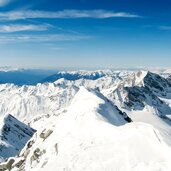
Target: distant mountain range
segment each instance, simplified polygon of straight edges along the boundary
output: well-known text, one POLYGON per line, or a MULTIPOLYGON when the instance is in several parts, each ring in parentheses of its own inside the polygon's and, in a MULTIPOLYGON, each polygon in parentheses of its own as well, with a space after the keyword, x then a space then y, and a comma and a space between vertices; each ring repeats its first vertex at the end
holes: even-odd
MULTIPOLYGON (((10 83, 13 84, 21 86, 24 85, 35 85, 39 83, 44 83, 49 82, 51 83, 62 78, 66 79, 67 80, 71 80, 86 79, 95 80, 102 77, 112 75, 118 76, 116 75, 120 73, 120 70, 104 70, 90 71, 86 70, 74 71, 59 71, 56 69, 32 69, 16 68, 5 66, 7 67, 0 67, 0 84, 10 83)), ((156 73, 158 73, 164 77, 168 77, 170 74, 170 70, 168 69, 166 70, 155 70, 156 73)), ((123 73, 127 71, 134 72, 139 70, 135 69, 132 69, 134 70, 122 70, 123 73)))
POLYGON ((58 72, 54 75, 46 77, 42 82, 35 85, 24 85, 20 86, 12 84, 4 84, 0 85, 0 116, 2 120, 1 124, 0 145, 1 147, 0 154, 2 162, 8 158, 8 160, 0 164, 0 168, 16 170, 36 171, 39 170, 52 170, 91 171, 96 170, 100 171, 109 170, 140 171, 147 170, 152 171, 156 170, 171 171, 171 166, 170 162, 171 154, 171 77, 168 72, 156 73, 142 70, 138 71, 122 71, 101 70, 97 71, 72 71, 58 72))

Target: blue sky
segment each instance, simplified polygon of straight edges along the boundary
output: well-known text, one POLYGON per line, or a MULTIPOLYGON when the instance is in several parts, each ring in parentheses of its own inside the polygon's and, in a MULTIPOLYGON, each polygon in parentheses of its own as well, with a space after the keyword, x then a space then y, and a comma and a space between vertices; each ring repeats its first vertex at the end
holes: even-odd
POLYGON ((23 67, 65 67, 88 68, 96 67, 97 68, 119 68, 142 67, 170 67, 171 61, 171 0, 41 0, 37 1, 33 0, 26 1, 20 0, 0 0, 0 52, 1 66, 5 65, 23 67))

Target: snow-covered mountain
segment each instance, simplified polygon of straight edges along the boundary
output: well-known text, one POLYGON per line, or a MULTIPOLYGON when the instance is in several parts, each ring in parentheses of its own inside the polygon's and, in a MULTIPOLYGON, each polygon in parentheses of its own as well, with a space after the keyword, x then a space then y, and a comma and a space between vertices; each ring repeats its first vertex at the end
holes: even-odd
MULTIPOLYGON (((6 113, 10 113, 25 123, 28 124, 37 131, 28 142, 22 141, 25 146, 17 157, 12 158, 13 162, 10 166, 14 170, 69 170, 73 171, 88 170, 92 171, 97 170, 143 171, 145 170, 154 171, 158 170, 167 171, 171 170, 170 158, 171 146, 171 83, 169 79, 169 75, 158 74, 147 71, 111 71, 88 71, 60 72, 51 79, 47 81, 52 83, 41 83, 34 86, 17 86, 13 84, 4 84, 0 85, 0 115, 2 119, 6 113)), ((9 160, 5 163, 0 164, 0 168, 8 166, 9 160)))
POLYGON ((68 72, 66 71, 62 71, 64 72, 59 72, 50 76, 46 78, 41 81, 42 83, 47 82, 53 82, 59 79, 63 78, 67 80, 78 80, 82 78, 85 79, 95 80, 104 76, 112 72, 110 71, 72 71, 68 72))
POLYGON ((45 114, 55 114, 55 112, 63 107, 67 106, 67 105, 73 97, 78 90, 78 88, 74 86, 66 86, 56 85, 52 83, 48 83, 46 84, 39 84, 36 86, 18 86, 11 84, 6 84, 0 85, 0 115, 2 116, 6 114, 7 113, 11 113, 16 117, 22 120, 28 120, 35 116, 45 114))
POLYGON ((171 168, 170 160, 171 154, 171 149, 164 139, 169 141, 170 137, 169 135, 164 135, 153 126, 143 123, 134 123, 132 122, 128 124, 118 109, 113 105, 101 94, 81 87, 77 94, 76 94, 66 112, 58 116, 51 116, 48 121, 44 121, 44 128, 39 129, 30 141, 29 143, 33 142, 30 148, 27 144, 16 159, 12 166, 12 170, 41 170, 71 170, 78 171, 82 170, 87 171, 91 170, 92 171, 98 170, 100 171, 117 169, 118 170, 136 171, 151 170, 165 170, 169 171, 171 168))
MULTIPOLYGON (((122 107, 127 107, 127 109, 129 109, 138 110, 138 109, 142 110, 146 105, 154 107, 158 111, 159 115, 170 113, 170 108, 164 101, 160 100, 159 96, 160 97, 167 98, 167 96, 169 96, 171 92, 171 86, 170 82, 166 79, 156 74, 149 72, 137 72, 139 73, 135 73, 129 77, 125 80, 121 82, 113 92, 113 101, 115 101, 115 99, 120 102, 122 107)), ((109 93, 110 97, 111 93, 109 93)))
POLYGON ((23 147, 24 147, 26 143, 32 136, 35 132, 35 130, 30 127, 31 126, 26 125, 15 118, 12 115, 8 114, 1 120, 0 127, 0 156, 1 160, 3 160, 7 158, 12 157, 18 154, 23 147))

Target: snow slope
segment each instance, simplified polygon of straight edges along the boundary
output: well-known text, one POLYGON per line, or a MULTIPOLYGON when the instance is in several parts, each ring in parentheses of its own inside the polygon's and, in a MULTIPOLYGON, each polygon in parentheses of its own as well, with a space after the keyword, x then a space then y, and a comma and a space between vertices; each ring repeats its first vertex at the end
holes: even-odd
MULTIPOLYGON (((0 85, 0 115, 2 119, 6 113, 12 113, 14 116, 27 123, 37 131, 28 143, 24 140, 21 146, 24 147, 15 161, 13 170, 65 170, 78 171, 83 170, 91 171, 95 170, 144 171, 157 171, 155 170, 167 171, 171 171, 171 165, 169 160, 171 156, 171 121, 168 116, 171 114, 171 84, 169 80, 157 74, 145 71, 140 71, 136 72, 130 71, 110 71, 83 72, 73 72, 73 80, 59 79, 53 83, 38 84, 35 86, 18 86, 11 84, 6 84, 0 85), (95 80, 96 73, 104 75, 95 80), (78 73, 80 79, 74 79, 78 73), (16 165, 17 161, 21 164, 16 165), (94 75, 90 80, 90 76, 94 75)), ((21 149, 18 150, 13 152, 3 151, 5 155, 17 154, 21 149)))
POLYGON ((32 136, 35 132, 35 130, 14 118, 12 115, 8 114, 9 115, 6 115, 4 119, 0 121, 0 153, 1 161, 7 158, 12 157, 18 154, 23 147, 24 147, 26 143, 32 136))
POLYGON ((79 86, 83 86, 97 90, 110 100, 113 104, 118 106, 121 110, 127 112, 128 111, 147 110, 147 112, 153 111, 152 113, 163 117, 168 116, 171 112, 171 108, 168 102, 171 97, 171 85, 167 79, 163 78, 156 74, 150 72, 144 71, 133 72, 133 71, 106 71, 86 72, 81 72, 73 72, 73 74, 78 74, 82 76, 91 75, 98 73, 98 75, 105 74, 105 76, 95 80, 86 79, 72 80, 66 80, 63 78, 56 81, 54 83, 38 84, 35 86, 18 86, 11 84, 6 84, 0 85, 0 116, 4 117, 3 116, 7 113, 12 113, 14 116, 27 123, 34 117, 49 115, 57 114, 61 108, 67 108, 75 94, 78 92, 79 86))
POLYGON ((56 85, 52 83, 48 83, 46 84, 38 84, 35 86, 18 86, 11 84, 6 84, 0 85, 0 116, 3 116, 2 117, 7 113, 11 113, 16 117, 21 120, 25 120, 25 122, 29 121, 32 117, 39 115, 48 114, 54 114, 60 109, 67 106, 70 102, 73 97, 78 90, 78 88, 74 86, 68 86, 56 85))
MULTIPOLYGON (((115 170, 120 171, 158 171, 156 170, 165 171, 171 171, 171 165, 170 161, 171 153, 171 147, 166 144, 163 138, 170 139, 169 135, 165 135, 165 137, 155 128, 149 124, 141 123, 127 123, 119 112, 116 107, 111 104, 104 96, 100 94, 81 87, 79 91, 75 96, 66 113, 64 113, 57 117, 52 116, 50 120, 55 122, 55 127, 51 127, 48 123, 44 124, 46 129, 51 129, 52 133, 45 139, 40 138, 40 130, 35 134, 32 139, 34 143, 25 159, 23 170, 40 171, 53 170, 64 171, 62 170, 71 171, 78 171, 82 170, 87 171, 105 171, 103 170, 111 171, 115 170)), ((24 148, 19 158, 21 158, 23 153, 28 148, 24 148)), ((18 168, 14 167, 13 170, 19 170, 18 168)))

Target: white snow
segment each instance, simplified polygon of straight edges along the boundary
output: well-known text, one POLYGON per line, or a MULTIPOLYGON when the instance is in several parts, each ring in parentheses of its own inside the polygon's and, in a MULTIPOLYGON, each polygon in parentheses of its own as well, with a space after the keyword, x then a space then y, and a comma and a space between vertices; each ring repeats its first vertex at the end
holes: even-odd
MULTIPOLYGON (((171 153, 171 148, 165 142, 160 129, 160 131, 148 124, 136 122, 127 124, 117 112, 115 108, 103 98, 82 87, 76 95, 66 113, 62 114, 55 119, 54 117, 51 118, 56 124, 54 128, 49 128, 54 130, 52 134, 44 141, 39 138, 38 132, 33 138, 36 140, 30 153, 26 160, 26 166, 25 170, 37 171, 58 170, 60 171, 65 170, 78 171, 82 170, 87 171, 102 171, 106 170, 111 171, 115 170, 120 171, 145 171, 143 170, 154 171, 158 170, 165 171, 171 171, 171 165, 170 161, 171 153), (46 150, 46 152, 39 158, 39 162, 31 162, 31 156, 36 148, 39 148, 41 151, 46 150), (113 121, 112 125, 103 114, 112 115, 113 121), (58 144, 58 153, 55 148, 55 144, 58 144)), ((47 129, 50 125, 46 124, 45 128, 47 129)))
POLYGON ((77 91, 77 88, 73 86, 67 87, 63 87, 56 85, 53 83, 49 83, 45 84, 39 84, 36 86, 23 86, 19 87, 12 84, 4 84, 0 85, 0 116, 3 116, 8 113, 12 113, 13 115, 21 120, 29 121, 33 117, 37 115, 48 114, 55 114, 58 110, 67 106, 77 91))
MULTIPOLYGON (((3 119, 4 114, 11 113, 15 116, 37 130, 32 138, 35 142, 31 148, 29 153, 25 160, 24 165, 26 171, 45 171, 49 170, 68 171, 137 171, 171 171, 171 121, 164 116, 169 115, 171 104, 170 88, 167 84, 166 97, 162 93, 150 94, 144 92, 145 100, 143 103, 145 107, 141 110, 134 110, 125 106, 125 101, 128 97, 124 87, 136 87, 140 88, 144 87, 144 79, 147 75, 147 71, 141 71, 137 72, 129 71, 97 71, 96 73, 105 73, 105 76, 96 80, 81 79, 74 81, 68 81, 62 78, 53 83, 39 84, 35 86, 16 86, 12 84, 8 84, 0 85, 0 115, 3 119), (40 134, 48 130, 53 132, 45 139, 40 138, 40 134), (33 161, 33 154, 38 148, 40 151, 40 156, 33 161), (133 122, 129 123, 124 119, 123 111, 131 118, 133 122), (161 99, 163 103, 159 103, 161 99)), ((81 75, 88 74, 92 75, 92 72, 80 71, 81 75)), ((21 152, 21 154, 28 150, 26 145, 21 152)), ((15 162, 19 161, 24 156, 18 156, 15 162)), ((16 167, 11 170, 19 170, 16 167)), ((70 72, 74 74, 80 72, 70 72)), ((164 89, 164 84, 160 84, 164 89)), ((153 91, 153 88, 148 91, 153 91)))

